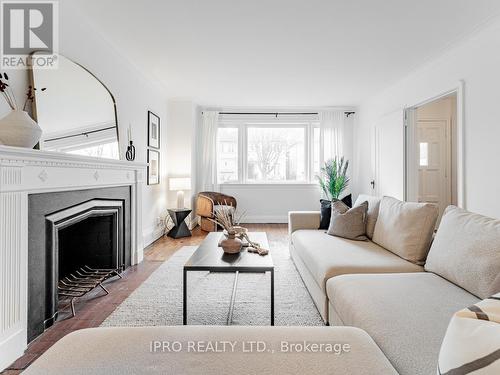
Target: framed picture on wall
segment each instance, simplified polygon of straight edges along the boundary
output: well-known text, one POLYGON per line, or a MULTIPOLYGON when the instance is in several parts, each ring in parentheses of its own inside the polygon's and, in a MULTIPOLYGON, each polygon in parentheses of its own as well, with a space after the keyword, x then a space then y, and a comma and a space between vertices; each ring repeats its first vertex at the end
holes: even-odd
POLYGON ((148 146, 151 147, 158 149, 160 148, 160 118, 152 112, 148 110, 148 146))
POLYGON ((148 185, 152 185, 159 184, 160 180, 160 154, 158 151, 152 150, 148 150, 148 156, 147 154, 148 164, 148 179, 147 181, 148 185))

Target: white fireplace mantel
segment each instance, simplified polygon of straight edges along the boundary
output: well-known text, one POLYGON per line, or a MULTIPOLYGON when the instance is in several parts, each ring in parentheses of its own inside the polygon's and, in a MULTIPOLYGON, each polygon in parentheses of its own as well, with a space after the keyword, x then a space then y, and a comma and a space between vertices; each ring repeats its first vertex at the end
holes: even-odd
POLYGON ((131 264, 141 263, 143 256, 142 229, 142 202, 143 182, 147 165, 141 163, 97 158, 4 146, 0 146, 0 372, 23 354, 27 346, 28 228, 28 195, 35 193, 77 190, 123 186, 131 186, 131 264))

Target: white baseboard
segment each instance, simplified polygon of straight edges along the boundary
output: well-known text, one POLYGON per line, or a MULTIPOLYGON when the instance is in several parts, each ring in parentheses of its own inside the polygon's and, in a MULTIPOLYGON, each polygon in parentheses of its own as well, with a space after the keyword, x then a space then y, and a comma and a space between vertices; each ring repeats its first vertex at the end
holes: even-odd
MULTIPOLYGON (((148 228, 143 231, 143 238, 144 248, 145 248, 153 243, 163 236, 166 232, 164 227, 160 226, 155 228, 151 227, 148 228)), ((188 227, 191 231, 194 228, 199 225, 200 219, 198 215, 193 219, 187 221, 188 227)))
POLYGON ((288 223, 288 215, 247 215, 242 222, 243 223, 260 223, 264 224, 269 223, 288 223))
POLYGON ((144 248, 145 248, 163 236, 164 232, 164 228, 162 227, 157 227, 155 228, 149 228, 145 231, 143 231, 143 240, 144 248))
POLYGON ((18 358, 22 356, 27 346, 27 332, 26 327, 17 329, 17 330, 4 340, 0 344, 0 372, 2 371, 14 362, 18 358))
POLYGON ((192 217, 191 220, 189 220, 188 226, 190 230, 193 230, 196 226, 200 225, 201 218, 199 217, 201 216, 194 216, 196 217, 192 217))

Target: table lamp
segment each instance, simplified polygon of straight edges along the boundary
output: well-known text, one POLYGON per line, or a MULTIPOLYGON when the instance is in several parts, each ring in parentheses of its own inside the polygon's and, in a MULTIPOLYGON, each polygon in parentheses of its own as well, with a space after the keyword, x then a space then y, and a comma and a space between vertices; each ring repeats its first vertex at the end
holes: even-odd
POLYGON ((184 190, 191 190, 191 179, 188 177, 178 177, 172 178, 174 177, 170 178, 169 179, 169 190, 172 191, 177 191, 177 208, 184 208, 184 190))

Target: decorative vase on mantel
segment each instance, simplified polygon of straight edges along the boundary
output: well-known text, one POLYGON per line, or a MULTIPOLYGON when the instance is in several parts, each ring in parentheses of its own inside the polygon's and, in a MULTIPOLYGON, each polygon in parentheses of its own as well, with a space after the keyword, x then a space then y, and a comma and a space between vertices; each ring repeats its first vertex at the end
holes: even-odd
POLYGON ((42 130, 38 124, 34 121, 26 111, 18 110, 12 110, 8 115, 0 119, 0 144, 19 147, 33 148, 39 141, 42 134, 42 130))

